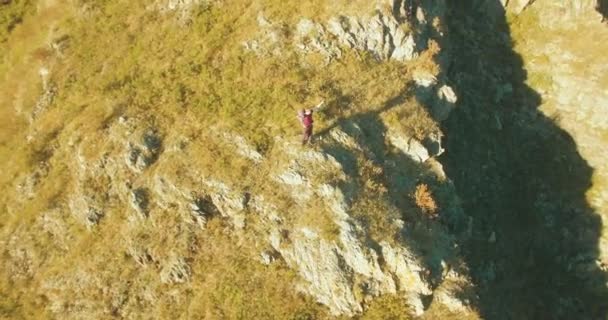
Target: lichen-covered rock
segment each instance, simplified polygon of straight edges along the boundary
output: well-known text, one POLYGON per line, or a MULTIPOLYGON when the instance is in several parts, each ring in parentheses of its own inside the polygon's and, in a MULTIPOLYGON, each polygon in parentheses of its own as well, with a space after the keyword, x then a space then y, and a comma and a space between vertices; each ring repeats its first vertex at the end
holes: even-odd
POLYGON ((391 59, 399 61, 406 61, 415 58, 416 54, 416 46, 412 33, 407 34, 394 18, 379 13, 368 20, 359 19, 354 17, 339 17, 331 19, 328 23, 328 29, 333 35, 337 37, 340 43, 344 46, 362 51, 368 51, 375 55, 379 60, 386 60, 391 59))
POLYGON ((133 139, 127 143, 126 160, 130 168, 137 172, 141 172, 152 164, 157 160, 162 148, 162 139, 154 129, 146 129, 138 139, 133 139))
POLYGON ((295 40, 296 42, 295 46, 303 52, 305 53, 312 52, 317 52, 325 56, 327 60, 333 60, 341 57, 342 53, 340 49, 334 41, 328 38, 328 34, 323 26, 308 19, 303 19, 296 25, 296 36, 295 40))
MULTIPOLYGON (((269 218, 271 229, 268 240, 270 245, 278 252, 287 265, 296 270, 301 277, 300 290, 312 296, 319 302, 327 306, 333 314, 352 316, 362 311, 367 301, 383 294, 397 294, 405 298, 416 314, 423 314, 425 307, 422 299, 433 294, 433 287, 426 276, 430 267, 425 265, 410 249, 402 243, 376 242, 351 215, 351 208, 342 189, 326 183, 320 184, 314 175, 330 172, 342 171, 343 167, 333 157, 314 150, 296 152, 287 145, 285 154, 292 155, 298 159, 279 166, 276 180, 285 188, 292 190, 291 196, 297 203, 304 204, 311 199, 324 204, 332 221, 337 228, 335 235, 329 238, 316 226, 289 226, 269 218)), ((256 202, 254 210, 268 216, 277 216, 269 206, 256 202)), ((337 138, 333 142, 348 145, 353 143, 346 133, 340 131, 332 135, 337 138)), ((450 237, 437 235, 440 255, 444 255, 448 248, 451 240, 442 240, 450 237)), ((452 291, 446 288, 444 294, 454 300, 452 291)), ((403 227, 403 221, 394 221, 394 224, 403 227)), ((267 263, 272 260, 267 257, 263 260, 267 263)), ((428 152, 423 156, 428 159, 428 152)))
POLYGON ((389 132, 388 137, 389 142, 404 154, 413 160, 421 163, 425 161, 430 158, 429 152, 423 144, 415 138, 403 136, 398 134, 394 132, 389 132))
MULTIPOLYGON (((418 53, 417 45, 412 32, 406 32, 404 28, 394 17, 379 13, 371 17, 340 16, 332 18, 325 23, 316 22, 306 18, 299 21, 295 27, 293 43, 294 47, 303 53, 317 52, 322 55, 329 61, 339 59, 342 55, 342 48, 346 48, 369 52, 379 60, 394 60, 402 62, 411 60, 417 57, 418 53)), ((282 50, 283 42, 277 27, 261 16, 258 20, 260 27, 260 31, 257 37, 244 43, 246 49, 260 55, 272 54, 279 55, 282 50)))

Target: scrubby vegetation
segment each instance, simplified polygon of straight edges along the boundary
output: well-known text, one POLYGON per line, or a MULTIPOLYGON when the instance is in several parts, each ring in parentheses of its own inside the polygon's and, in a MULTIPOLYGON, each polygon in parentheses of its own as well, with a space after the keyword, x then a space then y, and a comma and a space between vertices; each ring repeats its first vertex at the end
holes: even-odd
POLYGON ((416 204, 422 211, 426 213, 430 216, 434 216, 438 209, 437 205, 429 188, 427 184, 421 184, 416 187, 414 194, 416 204))

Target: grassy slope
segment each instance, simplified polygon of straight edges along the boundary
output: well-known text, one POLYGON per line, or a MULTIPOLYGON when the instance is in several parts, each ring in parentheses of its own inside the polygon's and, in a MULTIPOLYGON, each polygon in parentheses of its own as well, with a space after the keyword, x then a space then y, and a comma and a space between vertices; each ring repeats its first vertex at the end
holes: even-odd
MULTIPOLYGON (((262 60, 242 50, 241 42, 253 37, 257 29, 256 15, 262 9, 272 21, 287 21, 286 29, 292 28, 299 11, 310 17, 326 17, 336 12, 359 12, 370 9, 365 1, 329 3, 321 0, 297 5, 276 1, 226 1, 220 6, 202 6, 196 9, 189 24, 176 23, 178 16, 145 9, 144 1, 86 2, 88 10, 77 12, 61 4, 45 8, 13 29, 7 43, 9 48, 0 67, 2 73, 0 165, 3 169, 0 184, 2 191, 0 229, 6 258, 0 266, 0 315, 12 318, 50 318, 49 308, 60 310, 68 317, 140 316, 151 314, 176 317, 309 319, 326 317, 320 307, 292 290, 293 274, 282 265, 267 269, 256 262, 257 248, 234 244, 222 234, 223 225, 210 225, 210 234, 199 231, 181 233, 168 216, 160 230, 143 227, 130 236, 140 235, 142 241, 162 252, 168 248, 185 251, 189 245, 201 245, 206 249, 189 255, 193 275, 190 283, 182 286, 160 284, 155 268, 142 269, 120 251, 125 249, 120 214, 110 218, 91 233, 68 214, 60 217, 68 249, 40 226, 40 213, 67 199, 63 191, 71 187, 71 154, 62 148, 74 133, 90 139, 89 154, 99 153, 104 140, 103 125, 119 112, 177 135, 211 127, 238 132, 267 156, 276 157, 272 144, 276 135, 295 139, 298 132, 292 109, 310 105, 322 97, 328 100, 331 110, 319 116, 318 126, 328 126, 338 119, 374 108, 398 94, 408 79, 412 66, 377 62, 366 56, 347 55, 343 60, 326 66, 315 54, 303 59, 291 54, 262 60), (34 170, 42 161, 51 167, 34 201, 18 204, 15 184, 23 174, 34 170), (52 104, 29 127, 26 119, 43 90, 38 70, 41 65, 51 69, 50 82, 57 92, 52 104), (61 53, 54 52, 48 42, 62 43, 67 48, 61 53), (29 144, 23 142, 29 133, 34 137, 29 144), (116 314, 101 313, 108 308, 116 314), (347 96, 349 104, 340 103, 347 96)), ((190 155, 198 166, 221 172, 228 180, 243 185, 257 185, 267 171, 251 172, 225 153, 221 162, 206 148, 194 148, 190 155)), ((381 308, 371 306, 369 317, 373 319, 405 308, 397 299, 378 301, 381 308)), ((420 134, 427 129, 410 124, 412 132, 420 134)), ((427 115, 421 113, 419 124, 430 123, 427 115)), ((402 312, 396 312, 395 318, 405 317, 402 312)))

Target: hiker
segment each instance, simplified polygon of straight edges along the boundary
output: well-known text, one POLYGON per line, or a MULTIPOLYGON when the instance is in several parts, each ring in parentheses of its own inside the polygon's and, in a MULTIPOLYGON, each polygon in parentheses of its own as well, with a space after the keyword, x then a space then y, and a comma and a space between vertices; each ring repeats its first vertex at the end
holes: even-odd
POLYGON ((313 117, 313 113, 319 110, 323 106, 324 102, 324 100, 312 109, 303 109, 298 113, 298 117, 303 127, 303 132, 302 145, 306 145, 306 144, 310 143, 312 137, 313 131, 313 124, 314 122, 313 117))

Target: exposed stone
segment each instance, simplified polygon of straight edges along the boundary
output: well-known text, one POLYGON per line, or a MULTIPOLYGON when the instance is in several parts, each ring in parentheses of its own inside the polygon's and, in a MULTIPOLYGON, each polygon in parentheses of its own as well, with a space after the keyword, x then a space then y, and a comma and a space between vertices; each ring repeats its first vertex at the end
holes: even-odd
POLYGON ((439 133, 434 133, 429 135, 424 139, 422 143, 428 152, 431 157, 434 157, 439 156, 445 152, 445 150, 442 145, 442 135, 439 133))
POLYGON ((134 210, 143 218, 147 218, 149 214, 148 208, 149 202, 149 193, 147 189, 143 188, 137 188, 131 192, 131 205, 134 210))
MULTIPOLYGON (((284 232, 277 224, 269 236, 269 243, 283 258, 290 267, 296 269, 303 280, 299 288, 328 307, 334 315, 353 315, 362 311, 363 302, 372 297, 384 294, 396 294, 404 296, 417 314, 422 314, 425 307, 422 299, 432 293, 431 286, 422 275, 426 269, 416 256, 403 246, 383 243, 370 246, 362 241, 357 233, 361 228, 350 218, 348 205, 341 189, 327 184, 317 186, 316 196, 331 210, 331 216, 339 231, 336 239, 325 239, 317 230, 307 227, 301 227, 290 231, 288 240, 283 236, 284 232)), ((305 156, 300 153, 300 159, 308 159, 312 168, 323 168, 327 162, 331 168, 333 159, 310 150, 305 156)), ((283 175, 283 184, 295 190, 300 190, 301 186, 311 184, 305 175, 299 174, 300 179, 296 179, 298 183, 285 183, 287 175, 283 175)), ((307 169, 307 163, 300 162, 298 166, 303 166, 303 172, 308 173, 312 171, 307 169)), ((300 196, 295 192, 291 195, 296 199, 300 196)), ((266 263, 271 259, 265 259, 266 263)))
POLYGON ((197 196, 190 205, 192 213, 198 224, 204 227, 208 220, 220 214, 219 209, 215 205, 212 200, 209 196, 197 196))
POLYGON ((398 134, 394 132, 390 132, 387 136, 390 143, 414 161, 422 163, 423 162, 430 158, 429 152, 422 143, 414 138, 403 136, 398 134))
POLYGON ((30 116, 29 120, 32 122, 36 119, 45 111, 51 106, 55 97, 56 93, 56 88, 51 84, 45 84, 46 89, 45 90, 36 103, 30 116))
POLYGON ((247 158, 256 163, 260 163, 263 159, 263 156, 252 146, 242 137, 238 135, 229 133, 224 133, 223 135, 225 139, 234 145, 237 153, 247 158))
POLYGON ((455 93, 451 87, 446 85, 442 85, 437 91, 437 98, 436 102, 432 104, 433 114, 434 118, 438 121, 444 121, 448 118, 450 113, 455 107, 458 99, 455 93))
POLYGON ((382 15, 380 13, 367 20, 358 19, 354 17, 340 17, 331 19, 328 23, 328 31, 338 38, 341 45, 362 51, 368 51, 375 55, 378 60, 386 60, 391 59, 399 61, 404 61, 411 60, 417 56, 415 42, 412 34, 406 34, 396 20, 392 17, 382 15))
POLYGON ((398 280, 397 285, 400 290, 407 290, 408 301, 414 310, 415 315, 421 315, 424 311, 424 306, 422 300, 423 296, 433 294, 429 284, 420 276, 424 270, 416 260, 414 256, 404 248, 393 248, 386 243, 382 243, 382 254, 387 268, 398 280))
MULTIPOLYGON (((416 43, 413 33, 406 33, 404 29, 394 17, 379 13, 371 17, 342 16, 331 18, 325 25, 308 19, 301 19, 295 28, 294 47, 304 53, 314 52, 322 54, 329 61, 340 58, 342 54, 341 47, 370 52, 379 60, 394 60, 403 62, 411 60, 417 57, 416 43)), ((256 38, 243 43, 246 49, 260 55, 270 54, 279 55, 282 50, 280 34, 275 26, 262 16, 258 16, 258 20, 261 30, 256 38)))
POLYGON ((325 27, 308 19, 303 19, 296 25, 296 48, 297 48, 304 52, 318 52, 325 56, 329 61, 341 57, 342 53, 340 49, 335 42, 328 38, 325 27))
POLYGON ((424 71, 418 70, 413 73, 413 78, 416 84, 417 85, 426 88, 434 86, 437 84, 437 78, 432 73, 424 71))
POLYGON ((469 311, 471 304, 475 298, 470 286, 470 279, 458 273, 454 269, 449 269, 445 276, 445 280, 440 287, 434 291, 433 298, 448 308, 452 313, 465 313, 469 311))
POLYGON ((269 249, 271 250, 266 250, 262 252, 261 251, 260 258, 261 262, 266 265, 269 265, 276 261, 280 257, 280 253, 273 249, 269 249))
POLYGON ((127 163, 132 170, 136 172, 141 172, 145 169, 153 164, 158 158, 160 154, 162 146, 162 140, 155 129, 148 129, 141 135, 140 140, 131 141, 127 143, 127 148, 126 159, 127 163))
POLYGON ((219 213, 225 218, 229 218, 233 226, 237 230, 242 230, 245 226, 246 195, 238 193, 233 190, 227 185, 221 182, 211 179, 207 179, 202 182, 209 188, 208 192, 213 204, 219 213))

